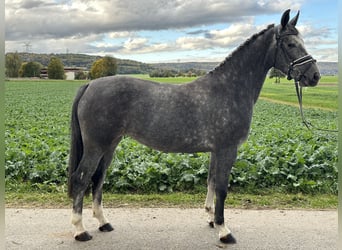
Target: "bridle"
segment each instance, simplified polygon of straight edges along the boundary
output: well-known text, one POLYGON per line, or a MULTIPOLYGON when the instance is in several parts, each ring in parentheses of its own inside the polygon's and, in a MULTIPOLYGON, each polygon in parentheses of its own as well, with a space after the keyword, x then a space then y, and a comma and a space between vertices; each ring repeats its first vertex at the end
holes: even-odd
POLYGON ((294 78, 292 77, 292 73, 295 69, 296 67, 305 65, 311 63, 315 63, 316 61, 312 56, 308 54, 294 60, 291 60, 286 50, 284 50, 282 42, 283 37, 290 35, 298 35, 298 31, 285 32, 282 34, 280 34, 280 28, 276 28, 276 47, 274 67, 276 66, 279 50, 280 49, 282 50, 284 55, 290 60, 287 61, 291 61, 289 65, 287 75, 287 79, 290 80, 294 79, 295 87, 299 105, 300 112, 303 124, 310 130, 313 128, 313 129, 322 131, 333 132, 338 132, 338 130, 333 130, 318 128, 305 119, 302 106, 302 87, 299 83, 301 79, 309 68, 310 67, 306 68, 304 72, 299 74, 300 75, 294 78))
MULTIPOLYGON (((305 65, 306 64, 311 63, 315 63, 316 61, 312 56, 308 54, 296 59, 292 60, 289 56, 287 52, 283 47, 282 39, 287 36, 292 35, 298 35, 298 31, 295 30, 291 31, 286 31, 282 34, 280 34, 280 27, 276 27, 276 44, 275 59, 273 67, 276 67, 279 50, 282 50, 283 53, 290 63, 288 69, 287 75, 287 79, 289 80, 293 79, 292 74, 296 67, 305 65)), ((308 67, 303 73, 299 74, 299 76, 294 79, 295 81, 299 82, 301 78, 305 74, 308 69, 308 67)))

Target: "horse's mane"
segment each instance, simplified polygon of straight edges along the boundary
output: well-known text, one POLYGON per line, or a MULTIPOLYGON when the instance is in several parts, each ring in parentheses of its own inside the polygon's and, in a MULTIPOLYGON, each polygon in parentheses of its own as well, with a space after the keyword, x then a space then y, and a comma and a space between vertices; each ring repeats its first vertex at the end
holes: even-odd
POLYGON ((271 24, 267 26, 267 28, 255 34, 251 37, 248 39, 231 53, 231 54, 227 56, 223 62, 222 62, 212 70, 208 73, 212 73, 217 70, 225 66, 225 65, 231 58, 244 49, 251 43, 255 41, 258 37, 262 35, 269 30, 275 26, 274 24, 271 24))

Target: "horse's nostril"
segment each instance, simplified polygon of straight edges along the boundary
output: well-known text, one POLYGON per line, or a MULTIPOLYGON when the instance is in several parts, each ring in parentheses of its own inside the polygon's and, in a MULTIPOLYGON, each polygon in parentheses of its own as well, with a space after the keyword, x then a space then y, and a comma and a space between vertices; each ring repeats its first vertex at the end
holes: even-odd
POLYGON ((320 75, 317 71, 314 75, 314 80, 318 81, 320 79, 320 75))

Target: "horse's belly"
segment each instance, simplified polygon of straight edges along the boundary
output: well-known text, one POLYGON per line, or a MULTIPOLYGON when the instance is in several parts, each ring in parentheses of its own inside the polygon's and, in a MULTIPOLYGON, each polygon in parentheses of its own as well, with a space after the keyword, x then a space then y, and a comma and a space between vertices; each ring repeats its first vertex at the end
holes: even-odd
POLYGON ((148 133, 144 133, 143 131, 139 133, 126 133, 131 137, 141 143, 147 146, 160 151, 167 152, 191 153, 196 152, 205 152, 212 151, 213 147, 213 143, 209 140, 205 138, 201 137, 193 136, 184 136, 173 134, 158 133, 156 132, 152 134, 148 133))

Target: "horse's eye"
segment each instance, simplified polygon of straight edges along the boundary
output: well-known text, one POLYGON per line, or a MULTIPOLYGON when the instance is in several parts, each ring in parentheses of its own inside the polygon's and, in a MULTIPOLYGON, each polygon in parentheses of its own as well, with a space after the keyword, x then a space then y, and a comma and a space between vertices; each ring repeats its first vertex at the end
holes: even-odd
POLYGON ((288 46, 289 48, 293 48, 297 46, 293 43, 289 43, 288 46))

